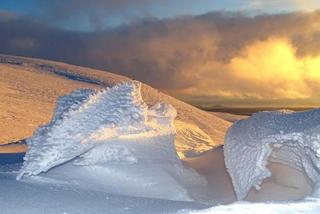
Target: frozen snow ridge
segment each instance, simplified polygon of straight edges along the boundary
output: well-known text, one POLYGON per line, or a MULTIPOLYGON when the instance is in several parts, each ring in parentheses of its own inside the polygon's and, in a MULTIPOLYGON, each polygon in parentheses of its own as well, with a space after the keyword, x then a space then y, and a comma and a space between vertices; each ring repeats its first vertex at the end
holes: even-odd
POLYGON ((319 181, 320 175, 320 109, 310 111, 300 112, 283 111, 267 112, 258 113, 247 119, 236 122, 228 131, 225 140, 224 152, 226 166, 231 177, 238 200, 244 199, 252 187, 259 189, 259 185, 263 182, 264 179, 271 176, 271 172, 266 167, 268 161, 281 163, 296 169, 304 173, 315 183, 319 181))
POLYGON ((174 161, 178 161, 179 159, 175 152, 174 141, 175 130, 173 125, 173 121, 176 116, 176 111, 171 105, 163 103, 159 103, 149 109, 142 99, 140 91, 141 87, 141 83, 136 81, 129 81, 101 91, 87 90, 77 90, 66 96, 61 98, 57 102, 57 106, 52 121, 48 124, 38 129, 31 138, 27 140, 28 149, 23 166, 17 178, 19 179, 26 175, 36 175, 73 159, 77 158, 75 164, 79 165, 102 164, 108 162, 121 162, 134 163, 144 158, 148 160, 164 158, 174 161), (156 152, 145 152, 141 148, 149 148, 156 147, 156 152), (151 157, 146 158, 146 154, 151 157))

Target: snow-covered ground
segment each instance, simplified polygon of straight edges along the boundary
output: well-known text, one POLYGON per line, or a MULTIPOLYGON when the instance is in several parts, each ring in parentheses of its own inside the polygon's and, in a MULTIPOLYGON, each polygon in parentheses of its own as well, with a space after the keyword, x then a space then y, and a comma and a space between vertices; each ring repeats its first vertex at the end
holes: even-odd
POLYGON ((0 205, 1 209, 0 213, 5 214, 19 214, 23 213, 34 214, 41 214, 45 213, 52 214, 102 214, 106 213, 115 214, 168 213, 175 213, 185 208, 194 209, 202 209, 206 207, 205 205, 192 202, 186 202, 158 199, 138 197, 126 196, 119 194, 112 194, 101 191, 89 190, 77 186, 67 185, 47 179, 32 180, 33 182, 25 181, 17 182, 15 179, 17 172, 13 171, 21 166, 17 165, 11 168, 5 168, 3 166, 0 170, 0 205))
MULTIPOLYGON (((320 213, 319 168, 319 128, 320 110, 298 113, 281 111, 259 113, 247 119, 239 118, 229 115, 207 113, 188 105, 147 86, 120 76, 68 65, 39 60, 14 57, 0 56, 0 72, 6 80, 1 82, 4 89, 2 100, 10 102, 14 93, 18 105, 24 104, 30 107, 32 102, 37 103, 41 115, 41 108, 51 106, 51 100, 70 91, 61 84, 47 95, 30 80, 40 77, 54 81, 62 80, 74 84, 80 84, 75 88, 83 88, 84 84, 90 89, 77 90, 59 99, 51 121, 45 119, 48 115, 42 118, 47 124, 41 127, 26 141, 29 148, 23 164, 0 165, 0 199, 1 213, 189 213, 320 213), (20 78, 17 85, 13 82, 19 75, 31 75, 27 82, 20 78), (227 134, 224 148, 216 146, 222 144, 226 129, 235 121, 227 134), (22 100, 22 94, 28 94, 32 97, 22 100), (246 199, 252 202, 236 201, 246 199), (107 90, 105 86, 115 86, 107 90)), ((11 124, 7 117, 11 111, 1 104, 4 120, 11 124)), ((18 144, 5 148, 11 152, 23 151, 18 144)), ((6 139, 10 139, 10 132, 6 132, 6 139)), ((29 137, 25 133, 21 136, 29 137)))
POLYGON ((164 103, 158 103, 150 108, 145 104, 141 96, 141 83, 134 81, 119 84, 109 89, 96 92, 86 90, 76 91, 67 96, 60 98, 52 121, 47 125, 39 128, 31 138, 27 140, 28 150, 26 154, 24 163, 17 177, 18 180, 23 179, 27 176, 41 174, 36 179, 51 180, 94 190, 140 197, 158 198, 182 201, 193 201, 188 193, 188 187, 205 185, 206 181, 194 170, 183 166, 176 152, 174 143, 175 137, 175 128, 173 122, 177 112, 171 105, 164 103), (49 171, 48 173, 40 174, 49 171))
MULTIPOLYGON (((268 213, 292 213, 296 214, 305 213, 313 213, 315 214, 320 212, 320 190, 319 186, 320 158, 320 135, 319 129, 320 109, 301 112, 284 111, 266 112, 257 113, 247 119, 238 121, 228 130, 224 147, 224 153, 225 163, 231 178, 238 200, 248 200, 246 201, 240 201, 225 205, 214 206, 210 208, 202 210, 193 210, 187 209, 179 211, 178 213, 268 213)), ((202 159, 201 164, 194 167, 201 167, 205 174, 213 173, 213 175, 206 176, 209 182, 211 177, 214 177, 217 171, 224 171, 216 168, 220 164, 212 164, 215 174, 204 165, 214 162, 209 159, 204 157, 207 155, 203 155, 197 159, 202 159)), ((226 176, 222 175, 222 180, 213 179, 225 187, 229 187, 223 181, 227 181, 226 176)), ((214 163, 218 163, 217 154, 207 156, 215 159, 214 163)), ((218 153, 217 149, 210 152, 218 153)), ((224 192, 231 191, 226 188, 224 192)))
POLYGON ((179 214, 183 214, 187 213, 192 214, 237 214, 241 213, 246 214, 253 214, 257 213, 262 214, 318 214, 320 209, 320 202, 319 198, 309 198, 300 201, 292 202, 286 202, 280 203, 274 202, 258 203, 240 202, 228 205, 224 205, 216 206, 211 208, 200 210, 190 210, 186 209, 178 212, 179 214))

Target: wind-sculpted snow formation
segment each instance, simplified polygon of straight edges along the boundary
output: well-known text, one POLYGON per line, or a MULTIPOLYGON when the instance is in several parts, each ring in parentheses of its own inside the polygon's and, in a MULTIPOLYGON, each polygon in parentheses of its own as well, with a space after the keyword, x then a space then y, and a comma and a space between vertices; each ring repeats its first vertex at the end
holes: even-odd
POLYGON ((238 200, 244 199, 247 195, 253 186, 258 190, 264 179, 271 176, 271 172, 267 168, 268 161, 286 165, 302 172, 314 183, 318 183, 320 176, 320 109, 302 112, 280 111, 258 113, 247 119, 236 122, 228 131, 226 136, 224 148, 225 163, 231 178, 238 200))
POLYGON ((177 114, 175 109, 169 104, 163 103, 158 103, 149 108, 142 99, 140 91, 141 83, 134 81, 129 81, 101 91, 89 90, 78 90, 58 100, 56 110, 50 123, 38 129, 31 138, 27 139, 28 151, 25 157, 25 161, 16 179, 20 180, 24 175, 29 175, 29 179, 41 179, 46 182, 51 181, 66 183, 94 190, 141 197, 160 198, 187 201, 191 200, 186 186, 206 185, 206 181, 193 170, 183 166, 177 154, 174 143, 175 139, 175 128, 173 122, 177 114))
POLYGON ((128 139, 126 140, 148 137, 153 137, 156 135, 168 135, 170 139, 162 145, 157 145, 166 148, 160 151, 175 152, 173 143, 175 130, 172 123, 176 115, 175 109, 170 105, 160 103, 154 106, 149 111, 147 106, 141 98, 140 89, 141 86, 139 82, 128 82, 117 85, 112 88, 107 89, 97 92, 93 90, 78 90, 58 100, 56 110, 52 120, 49 124, 39 128, 35 133, 27 142, 29 149, 25 157, 25 161, 18 177, 18 179, 25 175, 36 175, 58 165, 82 155, 77 164, 93 162, 91 155, 95 146, 102 143, 108 143, 112 144, 99 160, 94 160, 100 162, 103 160, 108 161, 123 159, 134 162, 140 157, 131 154, 133 151, 127 148, 119 147, 111 142, 120 139, 128 139))

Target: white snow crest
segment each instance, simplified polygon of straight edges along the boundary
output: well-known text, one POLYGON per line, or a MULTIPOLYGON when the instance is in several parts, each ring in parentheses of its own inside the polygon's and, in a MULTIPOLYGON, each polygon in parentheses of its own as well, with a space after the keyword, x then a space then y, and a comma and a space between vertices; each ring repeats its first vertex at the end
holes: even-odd
POLYGON ((238 200, 244 199, 253 186, 258 189, 263 180, 271 175, 270 171, 266 168, 268 161, 280 163, 287 165, 307 174, 308 177, 315 183, 319 182, 320 174, 320 109, 302 112, 277 111, 273 112, 264 112, 258 113, 247 119, 236 122, 228 131, 225 140, 224 152, 226 166, 231 177, 238 200))
POLYGON ((130 81, 97 92, 92 90, 78 90, 73 92, 69 95, 61 98, 57 101, 57 106, 52 121, 45 126, 39 128, 30 139, 27 140, 28 148, 23 166, 17 178, 18 180, 24 175, 36 175, 75 158, 81 156, 77 163, 80 164, 88 164, 101 163, 109 161, 118 161, 135 162, 140 158, 134 147, 130 145, 129 141, 138 142, 137 139, 148 136, 148 144, 155 146, 162 147, 165 154, 169 154, 175 159, 174 139, 175 129, 174 131, 173 121, 176 115, 176 111, 171 105, 163 103, 157 104, 149 110, 141 96, 141 83, 136 81, 130 81), (162 143, 151 140, 158 136, 172 139, 167 141, 167 145, 158 145, 162 143))

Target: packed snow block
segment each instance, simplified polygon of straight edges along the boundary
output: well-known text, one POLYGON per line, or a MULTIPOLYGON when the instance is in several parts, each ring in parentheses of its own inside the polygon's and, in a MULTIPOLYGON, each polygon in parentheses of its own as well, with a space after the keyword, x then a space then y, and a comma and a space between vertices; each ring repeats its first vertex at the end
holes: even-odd
POLYGON ((61 98, 57 101, 57 107, 51 122, 37 130, 31 138, 27 140, 28 149, 23 166, 17 178, 18 180, 24 175, 36 175, 75 158, 82 155, 82 159, 91 159, 89 154, 95 154, 94 150, 90 152, 89 151, 99 144, 104 143, 110 143, 109 154, 116 153, 123 154, 122 159, 135 160, 135 156, 130 158, 125 157, 134 149, 127 147, 124 150, 122 145, 118 145, 112 142, 116 140, 129 141, 148 136, 150 138, 162 135, 172 136, 168 142, 171 152, 175 150, 173 145, 175 132, 173 121, 176 115, 175 109, 170 104, 160 103, 156 105, 149 110, 141 96, 141 83, 136 81, 129 81, 101 91, 85 90, 78 90, 73 92, 69 95, 61 98))
POLYGON ((279 163, 289 166, 304 173, 312 182, 317 183, 320 178, 320 109, 301 112, 284 111, 264 112, 258 113, 247 119, 238 121, 227 131, 224 148, 225 163, 233 184, 238 200, 244 199, 247 195, 253 186, 258 190, 260 185, 264 179, 271 176, 271 172, 267 167, 268 161, 279 163))

